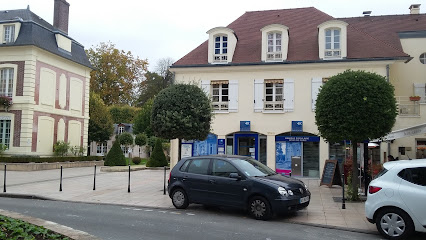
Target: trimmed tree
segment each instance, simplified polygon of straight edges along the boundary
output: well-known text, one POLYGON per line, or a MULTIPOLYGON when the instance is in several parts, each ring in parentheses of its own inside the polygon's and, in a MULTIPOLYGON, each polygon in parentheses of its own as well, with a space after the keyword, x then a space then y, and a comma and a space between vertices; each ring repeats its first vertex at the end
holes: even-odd
POLYGON ((89 143, 93 141, 98 142, 103 142, 109 140, 113 133, 114 128, 113 127, 113 122, 109 111, 107 107, 103 102, 99 95, 93 92, 90 92, 89 105, 89 114, 90 118, 89 122, 88 133, 89 143))
POLYGON ((165 139, 173 139, 177 138, 182 139, 193 139, 204 140, 210 131, 210 127, 212 116, 210 101, 206 94, 197 86, 185 84, 175 84, 161 91, 155 99, 152 107, 151 126, 155 136, 165 139))
POLYGON ((149 99, 143 106, 137 115, 134 120, 133 131, 135 134, 144 133, 147 135, 145 136, 151 137, 153 134, 151 126, 151 116, 153 101, 153 99, 149 99))
POLYGON ((126 160, 124 155, 120 146, 120 142, 117 140, 116 140, 107 155, 105 161, 104 165, 107 166, 126 166, 126 160))
POLYGON ((141 147, 147 144, 147 137, 144 133, 140 133, 136 135, 135 140, 135 144, 139 146, 140 147, 141 147))
POLYGON ((168 164, 166 157, 163 151, 162 140, 158 138, 157 138, 154 149, 149 160, 148 161, 146 165, 148 167, 160 167, 167 166, 168 164))
MULTIPOLYGON (((356 71, 348 70, 330 78, 326 84, 321 89, 318 95, 316 103, 316 124, 321 135, 324 138, 329 142, 337 142, 345 140, 351 140, 353 153, 352 179, 358 179, 357 152, 357 144, 368 140, 380 138, 384 136, 392 130, 397 115, 396 102, 394 94, 394 88, 384 77, 377 74, 363 71, 356 71)), ((358 193, 358 181, 352 181, 351 189, 354 193, 358 193)))

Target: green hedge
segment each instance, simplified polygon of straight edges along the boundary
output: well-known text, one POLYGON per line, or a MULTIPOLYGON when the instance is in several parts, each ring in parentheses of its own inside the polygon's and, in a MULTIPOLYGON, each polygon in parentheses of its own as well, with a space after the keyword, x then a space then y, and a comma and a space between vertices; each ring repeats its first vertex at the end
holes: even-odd
POLYGON ((11 156, 13 157, 0 157, 0 162, 9 163, 28 163, 32 162, 37 163, 49 162, 47 163, 58 162, 69 162, 88 161, 98 161, 103 160, 103 156, 69 156, 61 157, 57 156, 53 157, 33 157, 29 156, 25 157, 15 157, 11 156))

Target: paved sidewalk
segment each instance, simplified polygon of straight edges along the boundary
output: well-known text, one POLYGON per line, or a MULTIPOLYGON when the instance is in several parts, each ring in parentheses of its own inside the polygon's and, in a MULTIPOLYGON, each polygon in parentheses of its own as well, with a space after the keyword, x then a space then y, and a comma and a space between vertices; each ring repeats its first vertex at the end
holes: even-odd
MULTIPOLYGON (((130 193, 128 193, 128 172, 119 172, 101 171, 97 167, 96 178, 96 190, 93 190, 94 182, 94 168, 90 167, 83 168, 69 168, 63 169, 62 191, 60 191, 60 169, 50 170, 25 172, 17 171, 6 171, 6 193, 3 193, 3 187, 4 171, 0 173, 1 184, 0 197, 11 194, 16 195, 28 195, 58 200, 92 203, 102 203, 128 205, 141 207, 174 208, 168 195, 163 195, 164 177, 164 170, 147 170, 131 171, 130 193)), ((334 201, 333 197, 341 197, 343 189, 339 186, 328 187, 324 186, 319 186, 320 180, 301 178, 311 191, 311 201, 309 207, 291 216, 284 218, 286 221, 340 228, 346 228, 360 231, 377 233, 375 225, 368 223, 364 217, 364 202, 346 202, 346 209, 342 209, 342 203, 334 201)), ((168 179, 169 170, 166 171, 166 179, 168 179)))

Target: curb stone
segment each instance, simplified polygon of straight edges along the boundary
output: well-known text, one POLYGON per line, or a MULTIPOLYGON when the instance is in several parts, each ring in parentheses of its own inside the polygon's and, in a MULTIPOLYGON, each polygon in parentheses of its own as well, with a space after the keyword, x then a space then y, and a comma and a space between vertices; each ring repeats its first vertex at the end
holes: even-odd
POLYGON ((21 220, 35 225, 45 227, 45 228, 50 230, 68 237, 75 240, 101 240, 101 238, 99 238, 82 231, 73 229, 69 227, 52 222, 37 218, 27 216, 17 213, 4 210, 0 209, 0 214, 8 217, 21 220))

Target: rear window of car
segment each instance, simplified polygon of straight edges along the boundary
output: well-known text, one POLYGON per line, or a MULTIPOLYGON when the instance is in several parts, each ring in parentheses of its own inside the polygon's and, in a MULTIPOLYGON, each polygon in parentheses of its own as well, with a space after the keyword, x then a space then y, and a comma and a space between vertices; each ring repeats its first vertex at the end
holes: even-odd
POLYGON ((183 172, 186 172, 187 167, 190 162, 190 160, 186 160, 182 165, 179 170, 183 172))
POLYGON ((398 176, 405 180, 414 184, 422 186, 426 186, 426 167, 421 167, 417 168, 410 168, 404 169, 398 173, 398 176))
POLYGON ((188 169, 187 167, 187 172, 190 173, 206 175, 208 174, 208 169, 210 161, 209 159, 193 159, 189 164, 188 169))
POLYGON ((383 168, 375 177, 374 179, 376 179, 384 175, 388 170, 385 168, 383 168))

